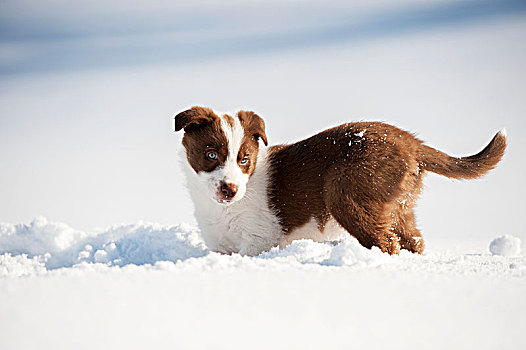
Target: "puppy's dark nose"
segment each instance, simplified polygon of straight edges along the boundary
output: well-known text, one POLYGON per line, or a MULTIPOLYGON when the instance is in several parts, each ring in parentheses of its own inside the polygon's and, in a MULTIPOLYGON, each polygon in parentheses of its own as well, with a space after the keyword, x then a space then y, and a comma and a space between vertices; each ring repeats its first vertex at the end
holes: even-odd
POLYGON ((231 183, 221 182, 221 187, 220 187, 223 198, 227 200, 231 200, 236 194, 238 190, 238 187, 235 185, 231 183))

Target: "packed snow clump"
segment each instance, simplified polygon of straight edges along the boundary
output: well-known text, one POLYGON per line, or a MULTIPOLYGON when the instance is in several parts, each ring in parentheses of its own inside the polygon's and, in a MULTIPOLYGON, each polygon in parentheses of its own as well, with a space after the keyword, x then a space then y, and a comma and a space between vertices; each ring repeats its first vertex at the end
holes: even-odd
POLYGON ((44 264, 39 257, 27 258, 29 257, 25 254, 14 256, 8 253, 0 255, 0 276, 11 276, 18 277, 28 275, 37 275, 46 271, 44 264))
POLYGON ((513 256, 518 256, 520 253, 521 240, 519 238, 509 235, 503 235, 492 240, 489 246, 489 250, 493 255, 506 256, 512 257, 513 256))

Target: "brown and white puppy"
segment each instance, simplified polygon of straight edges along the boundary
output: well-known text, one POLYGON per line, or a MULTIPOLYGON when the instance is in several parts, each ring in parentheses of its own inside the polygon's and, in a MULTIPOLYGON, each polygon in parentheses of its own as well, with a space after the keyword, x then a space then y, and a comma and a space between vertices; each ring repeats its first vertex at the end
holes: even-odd
POLYGON ((424 245, 420 232, 415 226, 414 205, 421 190, 423 177, 427 171, 458 179, 478 178, 496 166, 502 157, 506 147, 506 134, 503 128, 480 153, 468 157, 456 158, 425 145, 411 134, 393 126, 377 122, 348 123, 321 132, 305 140, 292 144, 260 148, 259 139, 267 146, 264 121, 253 112, 241 111, 231 115, 216 113, 209 108, 193 107, 175 116, 175 131, 184 130, 183 144, 187 155, 184 165, 190 192, 195 205, 196 218, 208 247, 213 251, 230 254, 256 255, 275 246, 285 246, 295 239, 332 240, 347 232, 368 248, 378 246, 384 253, 397 254, 401 248, 418 253, 423 253, 424 245))

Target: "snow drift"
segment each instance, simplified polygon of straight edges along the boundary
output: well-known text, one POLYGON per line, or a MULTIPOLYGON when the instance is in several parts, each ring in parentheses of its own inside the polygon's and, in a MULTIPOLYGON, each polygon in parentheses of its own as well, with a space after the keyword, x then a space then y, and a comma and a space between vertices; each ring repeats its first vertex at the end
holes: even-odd
POLYGON ((198 271, 212 268, 241 270, 254 268, 293 269, 313 268, 322 269, 330 267, 375 268, 415 271, 425 271, 470 274, 500 274, 518 276, 526 276, 526 267, 523 256, 493 256, 488 253, 454 255, 449 252, 431 251, 422 256, 404 251, 398 256, 391 256, 382 253, 376 247, 370 250, 363 247, 353 238, 349 236, 341 241, 319 243, 308 240, 295 241, 284 249, 274 248, 255 257, 246 257, 235 254, 230 256, 209 252, 201 238, 199 230, 187 224, 168 226, 150 223, 124 224, 112 226, 106 229, 93 232, 85 232, 76 230, 63 223, 50 222, 45 217, 38 217, 28 224, 18 224, 0 223, 0 276, 18 276, 40 274, 63 268, 85 268, 89 266, 100 268, 117 268, 134 265, 146 269, 192 269, 198 271))
POLYGON ((123 266, 129 264, 143 265, 148 264, 153 264, 158 261, 178 261, 207 254, 207 250, 199 235, 199 231, 191 226, 184 224, 168 227, 162 227, 161 225, 140 223, 132 225, 117 225, 110 227, 103 231, 90 233, 75 230, 63 223, 49 222, 45 217, 37 217, 29 224, 12 224, 0 223, 0 254, 4 254, 2 264, 5 268, 10 265, 8 261, 19 266, 28 266, 30 271, 35 271, 35 266, 40 265, 46 269, 53 269, 85 263, 101 263, 111 266, 123 266))

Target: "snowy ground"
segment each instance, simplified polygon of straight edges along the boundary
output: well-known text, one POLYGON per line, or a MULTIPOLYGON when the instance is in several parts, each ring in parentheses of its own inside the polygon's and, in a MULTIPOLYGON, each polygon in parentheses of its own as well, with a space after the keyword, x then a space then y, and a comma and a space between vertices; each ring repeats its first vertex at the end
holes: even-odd
POLYGON ((424 6, 418 1, 308 1, 309 5, 263 1, 253 8, 235 0, 224 0, 220 4, 155 0, 147 11, 133 1, 75 2, 23 0, 7 2, 0 12, 0 334, 0 349, 175 349, 263 349, 276 348, 299 349, 526 349, 526 273, 524 220, 526 132, 526 25, 523 2, 514 0, 473 2, 433 1, 424 6), (202 243, 178 164, 181 135, 173 133, 173 114, 192 105, 207 105, 220 110, 252 108, 265 118, 271 144, 298 140, 319 130, 351 120, 383 120, 414 132, 433 146, 457 156, 477 153, 502 126, 508 129, 509 147, 501 164, 482 180, 455 182, 430 174, 416 213, 428 249, 422 257, 406 253, 393 257, 364 249, 349 237, 341 242, 314 243, 306 240, 253 258, 211 254, 202 243))
MULTIPOLYGON (((227 256, 208 252, 195 228, 185 224, 168 227, 155 224, 118 225, 99 232, 81 232, 61 223, 53 223, 40 216, 28 224, 0 224, 0 322, 2 333, 0 349, 51 348, 55 349, 112 348, 202 348, 206 349, 257 348, 379 348, 409 349, 429 348, 518 349, 526 344, 525 326, 526 261, 523 255, 508 257, 490 254, 488 246, 481 250, 465 248, 463 254, 441 249, 430 250, 422 256, 404 252, 399 256, 388 256, 377 249, 367 250, 351 238, 337 242, 315 243, 311 241, 297 241, 282 250, 274 249, 257 257, 227 256)), ((513 240, 495 241, 501 253, 518 253, 513 240)))

